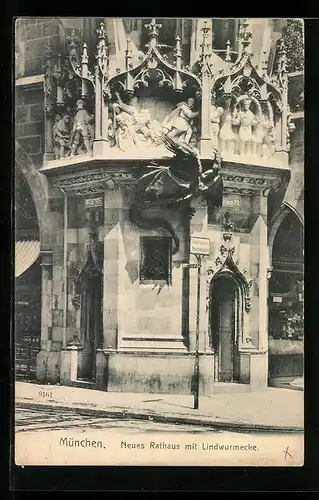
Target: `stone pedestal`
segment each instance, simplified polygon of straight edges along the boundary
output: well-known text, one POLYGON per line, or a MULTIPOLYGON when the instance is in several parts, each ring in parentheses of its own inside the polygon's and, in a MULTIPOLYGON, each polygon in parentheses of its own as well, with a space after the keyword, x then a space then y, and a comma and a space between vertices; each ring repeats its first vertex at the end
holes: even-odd
POLYGON ((47 380, 47 367, 48 357, 50 353, 46 350, 42 350, 37 354, 36 361, 36 379, 38 383, 42 384, 46 382, 47 380))
POLYGON ((95 140, 93 143, 93 156, 100 157, 106 157, 108 153, 110 148, 110 144, 109 141, 102 139, 98 139, 100 140, 95 140))
POLYGON ((103 350, 104 349, 98 349, 96 355, 96 386, 100 389, 108 390, 108 352, 103 350))
POLYGON ((60 376, 61 356, 61 352, 59 351, 53 351, 49 353, 47 360, 47 382, 50 382, 51 384, 55 384, 60 382, 60 376))
POLYGON ((268 353, 258 352, 252 352, 250 355, 250 372, 251 376, 250 381, 250 385, 252 390, 262 390, 267 388, 268 384, 268 353))
POLYGON ((78 379, 78 369, 80 362, 80 358, 83 350, 83 346, 78 346, 72 345, 61 351, 61 371, 60 380, 62 385, 70 385, 78 379))

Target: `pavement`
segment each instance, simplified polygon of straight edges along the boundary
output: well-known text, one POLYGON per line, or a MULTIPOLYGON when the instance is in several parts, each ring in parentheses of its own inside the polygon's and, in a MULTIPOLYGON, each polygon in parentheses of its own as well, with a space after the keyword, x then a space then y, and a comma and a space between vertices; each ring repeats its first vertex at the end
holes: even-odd
MULTIPOLYGON (((28 408, 55 408, 66 411, 71 409, 82 415, 90 415, 98 417, 125 419, 140 419, 167 423, 197 425, 206 427, 258 432, 304 432, 304 412, 303 391, 284 388, 277 388, 269 387, 260 391, 238 392, 223 394, 215 394, 199 397, 199 409, 193 409, 193 395, 142 393, 110 392, 81 388, 56 385, 41 385, 24 382, 15 382, 15 407, 28 408)), ((295 383, 301 385, 299 378, 295 383)))

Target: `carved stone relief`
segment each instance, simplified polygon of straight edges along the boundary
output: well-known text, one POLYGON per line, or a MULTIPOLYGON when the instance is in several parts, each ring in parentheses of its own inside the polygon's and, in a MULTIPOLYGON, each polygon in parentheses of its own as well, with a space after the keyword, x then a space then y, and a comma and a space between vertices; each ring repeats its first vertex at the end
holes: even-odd
POLYGON ((274 155, 276 145, 275 132, 275 128, 271 106, 268 102, 261 104, 254 96, 243 95, 236 98, 226 97, 221 105, 212 104, 211 110, 212 138, 213 147, 216 147, 220 149, 221 154, 227 154, 268 158, 274 155))
POLYGON ((113 120, 110 120, 110 135, 114 140, 111 145, 117 147, 124 152, 136 147, 142 148, 147 147, 157 147, 163 145, 163 135, 166 134, 173 138, 184 141, 189 144, 197 144, 197 131, 196 122, 199 112, 196 108, 195 99, 191 98, 184 102, 178 103, 176 107, 166 115, 164 119, 155 117, 158 102, 152 102, 148 108, 146 100, 139 99, 135 96, 131 96, 129 102, 125 103, 118 92, 116 92, 116 101, 110 104, 113 114, 113 120))

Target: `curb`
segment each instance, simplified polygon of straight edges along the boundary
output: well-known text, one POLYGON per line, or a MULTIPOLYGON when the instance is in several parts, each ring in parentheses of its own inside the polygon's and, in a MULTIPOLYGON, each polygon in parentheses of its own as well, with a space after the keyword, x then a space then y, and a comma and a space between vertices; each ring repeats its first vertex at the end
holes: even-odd
POLYGON ((208 417, 184 416, 177 414, 164 415, 153 411, 142 411, 117 407, 103 408, 85 408, 72 405, 72 407, 60 404, 42 403, 33 403, 21 401, 16 401, 15 408, 34 409, 42 410, 45 409, 55 409, 62 410, 66 412, 74 412, 84 416, 93 416, 103 418, 118 418, 124 420, 151 420, 160 423, 165 423, 193 425, 210 428, 227 430, 230 431, 261 432, 270 433, 268 432, 287 433, 304 433, 303 427, 289 427, 270 425, 247 423, 243 422, 214 420, 208 417))

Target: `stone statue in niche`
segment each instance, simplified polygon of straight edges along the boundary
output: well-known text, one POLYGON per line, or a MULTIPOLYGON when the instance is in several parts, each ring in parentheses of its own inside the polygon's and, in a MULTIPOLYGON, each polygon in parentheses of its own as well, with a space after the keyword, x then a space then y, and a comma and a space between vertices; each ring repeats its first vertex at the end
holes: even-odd
POLYGON ((265 134, 266 126, 266 116, 262 112, 260 104, 257 100, 254 100, 257 109, 256 116, 257 120, 252 126, 252 134, 251 147, 249 152, 253 156, 262 156, 262 145, 265 134))
POLYGON ((53 136, 55 156, 56 159, 64 158, 68 154, 70 153, 71 129, 71 122, 69 114, 65 113, 62 117, 59 113, 56 117, 55 122, 53 128, 53 136))
POLYGON ((190 143, 191 138, 193 134, 194 128, 194 119, 199 116, 199 111, 194 111, 195 101, 191 96, 186 102, 179 103, 175 109, 163 120, 162 125, 163 129, 166 130, 169 137, 188 143, 190 143))
POLYGON ((220 126, 221 118, 223 114, 224 111, 222 107, 218 106, 218 108, 215 104, 211 104, 211 120, 212 140, 212 144, 213 148, 217 148, 218 150, 219 142, 220 126))
POLYGON ((275 131, 275 126, 273 116, 273 111, 270 103, 266 103, 268 104, 267 109, 262 115, 263 119, 262 121, 264 132, 262 141, 261 152, 261 157, 270 157, 274 155, 276 142, 275 131))
POLYGON ((224 112, 221 118, 221 126, 219 136, 219 141, 220 149, 222 154, 228 153, 233 154, 235 147, 235 135, 232 127, 233 121, 231 110, 231 98, 230 96, 225 99, 225 105, 224 112))
POLYGON ((244 98, 240 104, 240 98, 238 98, 233 117, 233 125, 239 127, 238 136, 237 153, 241 155, 247 155, 251 154, 252 150, 253 134, 253 128, 257 126, 259 122, 258 117, 250 109, 251 104, 252 100, 248 98, 244 98), (241 103, 241 110, 239 108, 241 103))
POLYGON ((72 135, 71 142, 71 156, 77 154, 80 148, 85 150, 86 153, 92 151, 92 144, 94 136, 93 126, 94 122, 94 115, 90 114, 85 108, 84 101, 81 99, 79 99, 76 104, 76 110, 74 118, 72 135))

